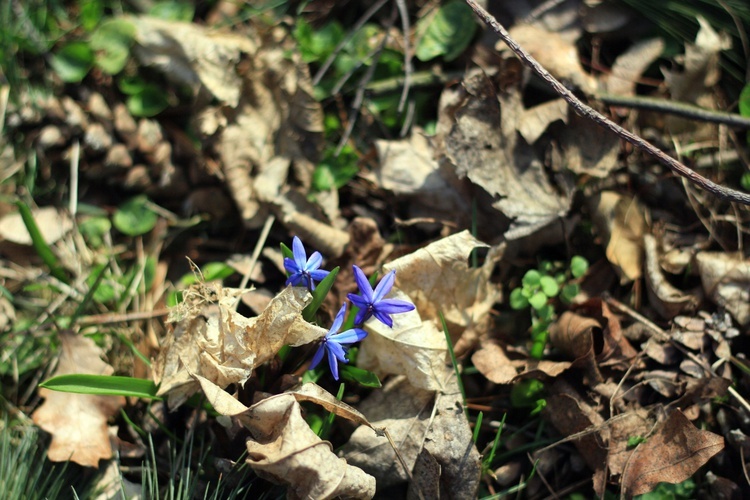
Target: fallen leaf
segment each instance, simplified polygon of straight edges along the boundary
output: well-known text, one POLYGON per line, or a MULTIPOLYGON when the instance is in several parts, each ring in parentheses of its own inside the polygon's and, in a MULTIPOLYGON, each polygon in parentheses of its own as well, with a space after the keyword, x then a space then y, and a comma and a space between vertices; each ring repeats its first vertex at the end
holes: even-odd
MULTIPOLYGON (((31 210, 34 219, 44 241, 48 244, 53 244, 61 238, 73 228, 73 221, 65 212, 56 208, 51 206, 31 210)), ((32 241, 19 212, 14 212, 4 216, 0 221, 0 238, 7 241, 22 245, 32 245, 32 241)))
POLYGON ((490 381, 497 384, 506 384, 511 383, 517 374, 516 368, 511 363, 511 361, 500 346, 494 343, 485 343, 482 347, 473 354, 471 358, 472 363, 482 375, 490 381))
POLYGON ((610 263, 617 269, 621 279, 621 283, 626 283, 640 278, 642 274, 643 253, 642 240, 647 228, 647 224, 644 211, 636 199, 610 191, 604 191, 590 199, 593 220, 606 245, 606 256, 610 263))
MULTIPOLYGON (((445 158, 453 165, 459 178, 465 177, 492 197, 491 206, 510 220, 510 226, 505 233, 506 239, 515 239, 529 235, 567 214, 573 191, 572 179, 564 173, 549 174, 531 146, 520 137, 516 129, 523 116, 523 105, 520 91, 515 86, 500 94, 487 75, 480 71, 470 71, 460 86, 446 89, 441 96, 436 140, 445 158)), ((489 223, 497 226, 499 221, 495 218, 489 223)))
POLYGON ((660 38, 651 38, 636 42, 623 53, 617 57, 605 82, 607 92, 614 95, 630 96, 635 95, 636 84, 639 79, 648 68, 662 53, 664 49, 664 41, 660 38))
POLYGON ((694 311, 700 301, 695 295, 685 294, 669 283, 661 270, 657 240, 651 234, 645 234, 644 239, 645 263, 645 275, 649 301, 652 307, 665 319, 672 319, 680 313, 694 311))
POLYGON ((750 259, 746 259, 739 255, 720 252, 701 252, 696 255, 696 261, 704 292, 709 299, 721 307, 725 308, 741 326, 747 326, 750 322, 750 259))
POLYGON ((629 498, 633 496, 647 493, 655 489, 659 482, 675 484, 682 482, 690 477, 713 456, 720 452, 724 447, 724 438, 711 432, 697 429, 683 414, 680 410, 675 410, 669 416, 654 432, 647 441, 636 448, 623 472, 622 481, 622 490, 624 495, 629 498))
POLYGON ((619 167, 618 158, 621 147, 619 137, 606 130, 591 120, 570 112, 570 117, 568 121, 568 126, 564 127, 560 135, 563 157, 563 163, 564 167, 578 175, 586 175, 599 178, 606 178, 611 172, 619 167))
POLYGON ((568 105, 562 98, 552 100, 524 110, 521 118, 518 124, 518 131, 528 144, 534 144, 537 140, 546 130, 550 124, 556 121, 568 122, 568 105))
MULTIPOLYGON (((101 396, 65 393, 41 388, 38 395, 46 400, 33 414, 34 423, 53 436, 47 453, 48 459, 55 462, 70 461, 86 467, 99 467, 99 460, 106 460, 112 457, 112 450, 107 423, 108 419, 116 415, 125 403, 125 398, 120 396, 101 396)), ((102 360, 103 352, 91 339, 71 333, 63 332, 59 335, 60 343, 60 356, 54 376, 73 374, 111 375, 115 370, 102 360)))
POLYGON ((232 383, 244 383, 250 376, 254 368, 272 359, 283 345, 304 345, 325 336, 326 330, 306 322, 300 313, 312 298, 305 288, 288 287, 271 300, 259 317, 247 318, 235 312, 235 303, 246 290, 217 287, 212 289, 200 282, 184 292, 184 301, 170 311, 171 329, 154 367, 155 381, 160 384, 158 395, 168 395, 170 407, 178 406, 199 389, 193 375, 201 375, 223 388, 232 383))

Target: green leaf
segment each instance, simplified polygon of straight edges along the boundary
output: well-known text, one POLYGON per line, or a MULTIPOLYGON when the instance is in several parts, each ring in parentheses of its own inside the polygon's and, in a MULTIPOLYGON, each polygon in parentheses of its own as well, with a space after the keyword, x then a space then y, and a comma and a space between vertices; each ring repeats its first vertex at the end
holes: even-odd
POLYGON ((355 382, 366 387, 379 388, 383 385, 375 374, 369 371, 346 364, 340 364, 340 375, 343 379, 351 382, 355 382))
POLYGON ((536 270, 532 269, 527 271, 524 276, 522 280, 522 284, 526 287, 533 288, 539 285, 542 276, 540 272, 536 270))
POLYGON ((529 302, 527 298, 523 294, 521 288, 515 288, 511 293, 509 297, 509 304, 512 309, 517 310, 525 309, 529 306, 529 302))
POLYGON ((157 388, 153 381, 149 380, 120 376, 110 376, 83 374, 71 374, 54 377, 38 385, 48 389, 61 392, 84 394, 135 397, 162 400, 156 396, 157 388))
POLYGON ((38 227, 31 211, 27 205, 20 200, 15 202, 23 222, 31 238, 33 246, 36 252, 43 261, 49 268, 52 275, 64 283, 68 283, 68 278, 57 257, 44 239, 38 227))
POLYGON ((117 80, 119 90, 125 94, 130 96, 138 94, 142 92, 146 88, 147 84, 143 78, 137 75, 131 75, 133 76, 122 77, 117 80))
POLYGON ((534 379, 527 379, 516 382, 512 387, 510 396, 511 403, 514 408, 535 407, 537 403, 537 401, 544 392, 544 385, 541 381, 534 379))
POLYGON ((73 42, 66 45, 52 57, 51 64, 62 80, 66 82, 80 82, 87 74, 94 64, 94 52, 87 42, 73 42))
POLYGON ((540 279, 540 283, 541 291, 549 298, 557 296, 559 292, 559 287, 557 281, 553 277, 549 276, 542 276, 540 279))
POLYGON ((746 191, 750 191, 750 172, 744 172, 740 180, 740 184, 742 188, 746 191))
POLYGON ((589 263, 584 257, 580 256, 574 256, 571 260, 570 268, 572 276, 577 279, 583 276, 587 271, 589 267, 589 263))
POLYGON ((90 246, 96 248, 100 248, 104 243, 104 236, 111 230, 111 223, 108 217, 102 216, 95 216, 82 219, 78 224, 78 230, 84 237, 90 246))
POLYGON ((158 114, 168 107, 169 103, 165 91, 160 87, 154 84, 146 84, 141 91, 129 96, 126 103, 128 109, 133 116, 140 117, 152 117, 158 114))
MULTIPOLYGON (((201 273, 205 281, 223 280, 235 273, 235 269, 223 262, 210 262, 201 267, 201 273)), ((180 287, 186 287, 198 282, 199 278, 195 273, 185 273, 180 280, 180 287)))
POLYGON ((294 260, 294 258, 293 251, 287 246, 282 242, 280 245, 281 250, 282 254, 283 257, 288 258, 294 260))
POLYGON ((342 150, 338 156, 335 156, 335 148, 328 148, 325 152, 322 160, 313 173, 312 186, 316 191, 326 191, 334 187, 340 188, 347 184, 350 180, 356 176, 359 171, 358 162, 358 156, 354 150, 350 145, 346 145, 342 150))
POLYGON ((750 83, 747 83, 743 88, 740 94, 738 104, 740 115, 746 117, 750 117, 750 83))
POLYGON ((562 289, 561 296, 562 301, 569 304, 573 301, 580 291, 580 285, 573 283, 565 285, 562 289))
POLYGON ((314 29, 310 24, 303 20, 301 16, 296 19, 295 28, 293 34, 298 43, 298 46, 304 62, 323 62, 331 55, 336 47, 345 36, 345 32, 341 25, 335 21, 329 23, 318 29, 314 29))
MULTIPOLYGON (((535 309, 536 312, 540 320, 547 324, 551 322, 554 317, 555 312, 554 307, 550 304, 545 304, 540 307, 535 309)), ((546 324, 544 328, 546 330, 546 324)))
POLYGON ((109 263, 107 263, 96 273, 91 275, 89 278, 93 278, 93 283, 71 317, 71 323, 74 323, 83 313, 85 309, 91 302, 104 277, 105 273, 109 268, 109 263))
POLYGON ((130 199, 118 208, 113 217, 113 223, 116 229, 126 235, 131 236, 136 236, 144 234, 152 230, 156 224, 158 217, 148 206, 148 199, 142 195, 130 199))
POLYGON ((420 61, 427 61, 442 55, 447 62, 454 59, 463 52, 471 41, 477 28, 472 9, 462 1, 456 0, 443 5, 434 16, 421 19, 417 24, 417 34, 418 42, 415 54, 420 61))
POLYGON ((89 31, 93 30, 101 20, 104 12, 104 5, 102 0, 84 0, 80 2, 79 19, 84 30, 89 31))
POLYGON ((105 73, 112 74, 118 74, 124 67, 130 54, 130 48, 134 40, 136 33, 135 25, 123 19, 109 19, 103 23, 92 36, 90 44, 92 48, 98 52, 96 59, 96 63, 105 73))
POLYGON ((542 292, 540 291, 536 293, 529 299, 529 303, 534 309, 538 310, 547 304, 548 297, 542 292))
POLYGON ((303 311, 303 317, 307 322, 312 322, 317 312, 331 288, 340 269, 339 267, 336 267, 320 282, 312 292, 313 300, 303 311))
POLYGON ((165 1, 157 2, 149 9, 148 15, 166 20, 175 21, 182 21, 189 22, 193 20, 195 8, 190 2, 182 2, 175 0, 169 0, 165 1))

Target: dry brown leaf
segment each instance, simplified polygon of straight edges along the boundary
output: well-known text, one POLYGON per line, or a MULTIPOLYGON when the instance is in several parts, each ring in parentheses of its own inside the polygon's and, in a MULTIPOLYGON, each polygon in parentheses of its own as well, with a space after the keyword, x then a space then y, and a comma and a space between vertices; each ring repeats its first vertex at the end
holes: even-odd
MULTIPOLYGON (((548 31, 539 25, 519 24, 513 26, 509 31, 512 38, 529 53, 548 71, 559 80, 570 83, 581 89, 584 93, 591 94, 597 90, 596 80, 584 70, 580 63, 580 59, 574 41, 557 33, 548 31)), ((500 51, 508 50, 501 40, 495 47, 500 51)))
POLYGON ((486 343, 472 355, 471 359, 472 363, 482 375, 490 381, 497 384, 506 384, 511 383, 517 374, 516 370, 502 348, 502 347, 494 343, 486 343))
POLYGON ((481 333, 488 320, 491 308, 500 298, 500 289, 489 281, 496 262, 501 258, 503 247, 492 247, 482 267, 471 269, 467 263, 472 249, 488 246, 476 239, 467 230, 432 243, 410 254, 395 260, 383 267, 385 272, 396 270, 396 283, 399 289, 408 295, 415 305, 421 317, 439 324, 439 312, 442 312, 452 335, 464 335, 469 328, 481 333))
MULTIPOLYGON (((32 214, 44 240, 48 244, 53 244, 65 235, 73 226, 73 222, 66 212, 50 206, 36 209, 32 209, 32 214)), ((0 221, 0 239, 23 245, 32 245, 32 241, 19 212, 14 212, 4 216, 0 221)))
POLYGON ((675 410, 656 430, 647 440, 635 449, 623 473, 622 482, 623 494, 629 498, 636 495, 644 494, 652 490, 661 482, 676 484, 688 479, 713 456, 724 448, 724 438, 711 432, 697 429, 679 410, 675 410))
POLYGON ((619 272, 623 284, 640 278, 642 274, 642 264, 643 260, 642 239, 647 230, 647 224, 644 212, 639 203, 634 198, 609 191, 605 191, 590 199, 590 203, 594 222, 600 234, 606 243, 606 255, 608 260, 619 272))
POLYGON ((297 499, 342 497, 346 498, 369 499, 375 495, 375 479, 334 454, 329 442, 321 440, 311 429, 302 416, 298 400, 310 401, 354 422, 370 426, 365 417, 356 410, 341 402, 314 384, 305 384, 294 392, 269 397, 248 408, 208 379, 195 374, 195 379, 216 411, 224 415, 237 418, 250 432, 253 437, 247 440, 248 457, 247 462, 259 476, 276 483, 288 485, 287 498, 297 499))
POLYGON ((546 130, 550 124, 556 121, 568 122, 568 105, 562 98, 552 100, 524 110, 521 118, 518 124, 518 131, 528 144, 534 144, 537 140, 546 130))
MULTIPOLYGON (((53 436, 47 455, 52 462, 71 461, 86 467, 98 467, 100 461, 113 457, 107 423, 108 419, 117 414, 125 402, 125 398, 120 396, 102 396, 64 393, 41 388, 38 395, 46 400, 33 414, 34 423, 53 436)), ((102 360, 103 351, 91 339, 71 333, 62 332, 60 336, 60 358, 54 375, 79 374, 111 375, 115 370, 102 360)))
MULTIPOLYGON (((573 182, 566 173, 554 174, 554 184, 533 149, 519 135, 516 129, 523 116, 523 105, 520 91, 514 87, 498 94, 494 83, 480 69, 467 73, 462 85, 445 90, 441 96, 436 141, 441 145, 444 158, 453 165, 459 178, 468 178, 492 197, 491 206, 510 220, 510 226, 505 233, 506 239, 515 239, 529 235, 567 214, 573 191, 573 182)), ((490 217, 488 223, 499 230, 502 218, 490 217)))
POLYGON ((696 257, 696 261, 705 295, 715 303, 728 311, 741 326, 747 326, 750 322, 750 259, 746 259, 739 255, 720 252, 699 252, 696 257))
MULTIPOLYGON (((426 449, 440 467, 441 498, 474 498, 478 486, 481 469, 480 456, 473 443, 472 434, 461 403, 461 398, 454 377, 450 394, 437 394, 412 387, 405 377, 398 377, 386 384, 382 391, 375 392, 360 405, 360 409, 373 424, 388 430, 407 466, 413 468, 422 450, 426 449), (433 395, 436 408, 434 419, 430 419, 433 409, 433 395)), ((342 450, 345 458, 376 477, 380 489, 406 481, 407 477, 386 438, 377 435, 365 427, 359 427, 342 450)))
POLYGON ((247 318, 237 313, 234 308, 239 296, 248 291, 218 287, 211 289, 203 284, 196 284, 184 293, 184 301, 170 312, 170 320, 173 324, 161 353, 154 367, 155 381, 160 384, 159 395, 168 395, 170 406, 177 406, 199 389, 192 375, 201 375, 223 388, 232 383, 244 383, 250 376, 254 368, 273 358, 283 345, 301 345, 309 343, 325 335, 327 330, 305 322, 300 313, 312 298, 308 291, 298 287, 288 287, 271 300, 265 310, 257 317, 247 318))
POLYGON ((582 117, 571 111, 568 126, 563 129, 560 138, 563 151, 563 160, 565 168, 579 175, 588 175, 593 177, 604 178, 610 175, 612 171, 619 167, 618 157, 620 149, 620 141, 618 137, 587 118, 582 117))
POLYGON ((627 51, 617 57, 612 67, 611 72, 605 81, 607 92, 614 95, 631 96, 635 94, 636 83, 643 73, 662 53, 664 49, 664 43, 662 39, 658 38, 652 38, 635 42, 627 51))
POLYGON ((661 269, 657 239, 648 233, 644 237, 645 265, 645 275, 650 305, 665 319, 671 319, 681 313, 693 311, 698 305, 700 299, 694 295, 683 293, 668 282, 661 269))
POLYGON ((583 366, 591 379, 590 384, 598 383, 603 381, 596 362, 594 347, 594 330, 601 330, 601 324, 595 319, 579 315, 569 311, 565 311, 556 322, 550 326, 550 343, 578 364, 583 366))

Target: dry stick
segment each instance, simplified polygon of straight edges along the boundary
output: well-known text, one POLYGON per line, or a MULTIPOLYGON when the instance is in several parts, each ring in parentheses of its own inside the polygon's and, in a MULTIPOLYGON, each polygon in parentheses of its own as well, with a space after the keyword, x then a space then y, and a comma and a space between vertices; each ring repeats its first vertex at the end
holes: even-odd
POLYGON ((405 57, 404 64, 404 69, 405 73, 404 80, 404 84, 397 111, 400 113, 403 111, 408 95, 410 85, 411 75, 413 71, 412 62, 412 56, 410 46, 410 27, 408 13, 408 9, 405 0, 395 0, 402 23, 402 29, 404 36, 404 53, 405 57))
POLYGON ((717 184, 696 173, 649 142, 616 124, 578 99, 561 83, 556 79, 537 61, 513 40, 503 26, 499 24, 497 20, 473 0, 465 0, 472 9, 503 41, 517 56, 560 95, 578 114, 591 120, 621 137, 635 146, 651 155, 674 172, 721 198, 750 206, 750 195, 717 184))

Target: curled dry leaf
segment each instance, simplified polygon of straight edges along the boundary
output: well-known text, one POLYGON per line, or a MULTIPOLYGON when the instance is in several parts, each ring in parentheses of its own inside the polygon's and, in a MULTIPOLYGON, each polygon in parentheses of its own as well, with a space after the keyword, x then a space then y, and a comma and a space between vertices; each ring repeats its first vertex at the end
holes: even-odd
POLYGON ((247 440, 248 457, 247 462, 260 476, 276 483, 288 485, 287 497, 295 499, 342 497, 346 498, 369 499, 375 495, 375 479, 334 454, 329 442, 321 440, 311 429, 302 416, 299 401, 309 401, 318 404, 342 417, 370 427, 366 418, 355 409, 339 401, 314 384, 305 384, 295 391, 269 397, 248 408, 208 379, 195 374, 195 379, 214 408, 220 414, 237 418, 250 432, 252 437, 247 440))
MULTIPOLYGON (((120 396, 100 396, 84 394, 71 394, 40 388, 38 394, 46 400, 33 414, 34 423, 53 436, 47 455, 52 462, 71 461, 87 467, 98 467, 100 461, 113 457, 107 423, 108 419, 116 415, 125 403, 125 398, 120 396)), ((111 375, 115 370, 102 360, 103 352, 91 339, 63 331, 60 335, 61 352, 57 368, 54 375, 79 374, 111 375)))
POLYGON ((179 405, 199 388, 192 375, 202 375, 222 388, 232 383, 244 383, 250 376, 254 368, 271 359, 283 345, 297 346, 309 343, 325 335, 326 330, 306 322, 300 313, 312 298, 306 288, 288 287, 271 300, 263 312, 257 317, 247 318, 237 313, 234 308, 237 300, 246 290, 217 287, 211 290, 203 284, 197 284, 184 292, 184 301, 171 311, 169 320, 172 324, 166 342, 154 367, 156 382, 161 384, 158 395, 168 395, 170 406, 179 405))
MULTIPOLYGON (((394 326, 391 328, 378 321, 373 320, 366 322, 364 327, 370 334, 362 343, 358 360, 358 367, 372 371, 381 376, 392 374, 403 374, 412 386, 427 390, 444 390, 452 372, 446 364, 447 346, 444 333, 437 328, 434 321, 422 320, 418 311, 414 311, 393 315, 394 326)), ((394 298, 404 300, 409 298, 398 292, 390 294, 394 298)))
MULTIPOLYGON (((480 456, 473 443, 472 434, 461 403, 461 396, 453 377, 449 394, 417 389, 410 385, 405 377, 397 377, 386 384, 383 390, 375 392, 360 404, 360 409, 370 420, 372 424, 387 428, 408 468, 414 468, 417 458, 425 449, 440 467, 441 498, 474 498, 478 487, 481 469, 480 456), (437 406, 432 420, 433 404, 437 406)), ((342 448, 343 456, 377 478, 379 489, 407 481, 407 477, 387 439, 364 427, 360 427, 352 435, 349 442, 342 448)))
POLYGON ((589 199, 594 222, 598 231, 606 245, 606 257, 619 273, 623 284, 640 278, 642 274, 642 265, 643 259, 642 240, 647 229, 647 225, 645 213, 636 199, 610 191, 605 191, 589 199))
POLYGON ((671 319, 681 313, 694 310, 699 302, 699 298, 694 295, 686 294, 682 292, 669 283, 661 270, 657 239, 649 234, 645 234, 644 239, 646 281, 649 301, 652 306, 661 316, 667 319, 671 319))
POLYGON ((727 310, 741 326, 747 326, 750 322, 750 259, 745 259, 740 255, 718 252, 701 252, 695 257, 704 292, 713 302, 727 310))
POLYGON ((675 410, 654 432, 645 443, 640 444, 633 453, 623 473, 622 482, 623 494, 629 498, 652 491, 660 482, 679 483, 689 478, 713 456, 720 452, 724 447, 724 438, 711 432, 697 429, 680 410, 675 410))
POLYGON ((385 273, 395 269, 397 286, 411 299, 422 317, 439 323, 439 313, 442 312, 452 334, 461 334, 470 329, 481 334, 489 318, 489 311, 500 298, 500 289, 489 281, 493 268, 502 255, 503 247, 492 247, 481 268, 469 268, 468 261, 472 249, 489 246, 474 238, 467 230, 436 241, 410 254, 393 261, 384 267, 385 273))
MULTIPOLYGON (((478 206, 481 211, 489 210, 500 213, 510 221, 510 227, 502 227, 497 216, 488 217, 488 226, 504 231, 506 239, 515 239, 529 235, 567 214, 573 191, 572 179, 564 173, 554 174, 554 183, 533 149, 518 134, 517 127, 523 117, 523 104, 520 91, 515 86, 500 94, 486 74, 479 70, 469 72, 461 85, 445 90, 441 96, 436 141, 442 147, 439 151, 447 162, 453 165, 459 178, 465 177, 492 197, 491 207, 478 206)), ((478 195, 480 201, 486 197, 478 195)))
POLYGON ((554 378, 561 374, 571 366, 571 362, 563 361, 539 360, 527 358, 523 359, 510 360, 501 346, 493 343, 487 343, 472 355, 472 362, 479 372, 492 382, 499 384, 511 384, 518 380, 532 378, 538 379, 543 378, 554 378))

